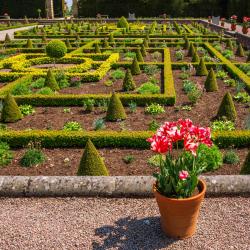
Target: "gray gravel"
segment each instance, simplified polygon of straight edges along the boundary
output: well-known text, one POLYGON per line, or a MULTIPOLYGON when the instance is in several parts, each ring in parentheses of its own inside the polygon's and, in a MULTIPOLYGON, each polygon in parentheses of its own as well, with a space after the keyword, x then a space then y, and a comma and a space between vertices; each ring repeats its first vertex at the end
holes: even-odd
POLYGON ((204 250, 216 249, 220 250, 227 249, 231 249, 250 250, 250 198, 244 197, 224 197, 222 198, 206 198, 201 210, 197 233, 193 238, 185 240, 175 241, 168 238, 162 234, 159 224, 159 213, 154 199, 142 199, 72 198, 4 198, 0 199, 0 250, 25 249, 127 249, 141 249, 145 250, 166 249, 200 249, 204 250))

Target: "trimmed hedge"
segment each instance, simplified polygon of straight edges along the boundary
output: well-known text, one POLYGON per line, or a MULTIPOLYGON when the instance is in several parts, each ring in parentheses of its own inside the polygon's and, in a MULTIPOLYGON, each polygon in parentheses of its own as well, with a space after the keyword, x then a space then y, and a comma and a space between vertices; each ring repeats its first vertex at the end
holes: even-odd
MULTIPOLYGON (((87 140, 90 138, 96 147, 100 148, 109 147, 122 148, 124 147, 134 149, 138 148, 143 149, 149 149, 150 144, 145 140, 153 135, 153 132, 149 131, 125 131, 121 132, 111 131, 87 131, 79 132, 57 131, 46 131, 35 130, 31 131, 0 131, 0 139, 10 144, 11 147, 16 148, 24 147, 31 141, 40 141, 43 147, 48 148, 81 148, 85 146, 87 140)), ((221 148, 227 148, 232 146, 240 148, 250 147, 250 133, 249 129, 244 131, 226 131, 213 133, 212 138, 214 143, 221 148)))

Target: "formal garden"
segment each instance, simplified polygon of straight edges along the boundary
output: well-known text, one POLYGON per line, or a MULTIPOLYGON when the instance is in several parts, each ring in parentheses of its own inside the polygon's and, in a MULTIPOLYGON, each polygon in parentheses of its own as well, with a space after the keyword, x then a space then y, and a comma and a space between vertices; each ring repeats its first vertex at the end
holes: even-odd
MULTIPOLYGON (((149 196, 154 193, 161 215, 161 227, 166 234, 173 238, 189 238, 195 233, 200 204, 208 188, 208 194, 226 195, 231 192, 234 194, 247 193, 250 170, 250 52, 246 36, 241 40, 230 31, 209 25, 212 20, 155 18, 128 20, 123 16, 117 19, 88 18, 84 19, 63 18, 42 24, 43 20, 30 20, 26 17, 20 22, 5 22, 0 25, 0 29, 7 30, 0 44, 0 176, 0 193, 7 197, 9 192, 13 196, 47 196, 57 196, 84 195, 97 197, 103 194, 109 196, 112 192, 110 187, 114 184, 114 192, 123 197, 135 194, 140 196, 149 196), (153 186, 151 177, 155 177, 153 186)), ((233 25, 235 20, 232 15, 231 20, 233 25)))

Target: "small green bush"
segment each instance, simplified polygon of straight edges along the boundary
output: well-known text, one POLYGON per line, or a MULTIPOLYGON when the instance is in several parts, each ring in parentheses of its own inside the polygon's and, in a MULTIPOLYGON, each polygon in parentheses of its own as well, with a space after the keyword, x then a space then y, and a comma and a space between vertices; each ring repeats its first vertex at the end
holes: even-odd
POLYGON ((44 95, 49 95, 54 94, 54 92, 51 88, 47 87, 43 87, 45 88, 42 88, 35 93, 39 94, 44 95))
POLYGON ((96 119, 93 123, 93 127, 95 131, 102 130, 106 128, 105 121, 103 118, 98 118, 100 119, 96 119))
POLYGON ((211 126, 211 129, 214 131, 231 131, 235 130, 235 126, 234 122, 230 121, 225 121, 221 120, 219 121, 214 121, 211 126))
POLYGON ((216 77, 214 73, 213 68, 211 68, 208 75, 206 80, 205 83, 205 88, 207 92, 213 92, 218 90, 218 85, 216 79, 216 77))
POLYGON ((123 162, 127 164, 131 164, 135 159, 135 157, 131 155, 126 155, 128 156, 125 156, 122 158, 123 162))
POLYGON ((189 92, 188 92, 187 96, 190 102, 193 104, 197 103, 197 101, 201 98, 202 94, 202 91, 200 89, 196 88, 194 89, 189 92))
POLYGON ((239 163, 239 158, 237 154, 232 150, 229 151, 225 153, 223 158, 223 162, 227 164, 235 164, 239 163))
POLYGON ((11 162, 13 158, 13 154, 10 150, 10 149, 9 145, 5 142, 1 142, 0 140, 0 167, 3 167, 11 163, 11 162))
POLYGON ((149 126, 148 130, 151 131, 157 131, 155 130, 159 129, 160 125, 156 120, 152 120, 149 124, 149 126))
POLYGON ((70 122, 66 122, 64 125, 63 130, 68 131, 81 131, 83 130, 81 124, 77 123, 79 122, 72 121, 70 122))
POLYGON ((57 40, 51 40, 46 47, 46 52, 47 56, 51 58, 58 59, 64 57, 67 52, 67 47, 63 41, 57 40))
POLYGON ((16 85, 15 85, 11 91, 12 94, 15 95, 28 95, 32 93, 32 92, 28 86, 24 84, 20 83, 16 85))
POLYGON ((124 70, 123 72, 121 69, 116 69, 118 70, 113 71, 111 74, 112 79, 116 80, 119 79, 123 79, 125 76, 124 70))
POLYGON ((147 82, 143 84, 138 88, 137 87, 137 92, 141 94, 156 94, 160 93, 160 87, 157 85, 151 82, 147 82))
POLYGON ((160 71, 160 70, 157 65, 145 65, 144 68, 144 73, 146 73, 146 74, 151 76, 154 75, 160 71))
POLYGON ((95 100, 93 99, 87 99, 83 101, 83 106, 84 110, 88 112, 92 112, 94 110, 95 100))
POLYGON ((177 61, 180 61, 184 59, 184 51, 183 50, 179 50, 175 52, 175 57, 177 61))
POLYGON ((247 94, 249 93, 244 92, 240 92, 238 93, 232 98, 238 102, 243 103, 250 103, 250 95, 247 94))
POLYGON ((45 78, 39 78, 29 86, 32 88, 37 89, 43 88, 45 83, 45 78))
POLYGON ((151 104, 145 108, 145 113, 147 114, 156 115, 160 114, 165 113, 165 111, 164 107, 157 103, 153 103, 151 104))
POLYGON ((135 113, 137 109, 137 103, 132 101, 128 104, 129 110, 130 108, 131 113, 135 113))
POLYGON ((244 57, 245 55, 244 49, 243 48, 241 44, 239 43, 238 47, 237 45, 236 55, 240 57, 244 57))
POLYGON ((40 149, 32 148, 31 148, 27 150, 23 156, 20 161, 21 166, 24 167, 29 167, 43 163, 46 159, 45 155, 43 153, 40 149))
POLYGON ((25 116, 30 115, 35 113, 35 109, 30 105, 26 104, 22 105, 20 105, 19 108, 23 116, 25 116))

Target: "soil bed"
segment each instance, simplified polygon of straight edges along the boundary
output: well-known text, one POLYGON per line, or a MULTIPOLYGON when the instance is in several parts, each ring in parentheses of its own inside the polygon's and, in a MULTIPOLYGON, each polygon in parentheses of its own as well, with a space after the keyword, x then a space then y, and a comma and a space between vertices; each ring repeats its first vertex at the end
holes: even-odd
MULTIPOLYGON (((3 168, 0 168, 0 175, 11 175, 34 176, 40 175, 49 176, 74 176, 76 175, 79 163, 84 150, 82 149, 60 149, 43 149, 43 151, 46 156, 46 162, 40 165, 28 168, 21 167, 19 162, 25 151, 25 149, 20 149, 14 150, 14 159, 11 164, 3 168)), ((122 149, 113 149, 105 148, 98 150, 101 156, 104 158, 105 164, 109 171, 110 175, 115 176, 147 175, 151 175, 159 169, 151 166, 147 163, 148 159, 155 154, 150 150, 122 149), (126 164, 122 159, 126 156, 133 156, 134 160, 130 164, 126 164)), ((235 150, 240 159, 240 163, 235 165, 225 164, 216 171, 204 173, 206 175, 224 175, 228 174, 230 175, 239 174, 241 166, 244 161, 248 151, 247 149, 238 149, 240 150, 235 150)), ((223 149, 222 152, 226 152, 223 149)))

